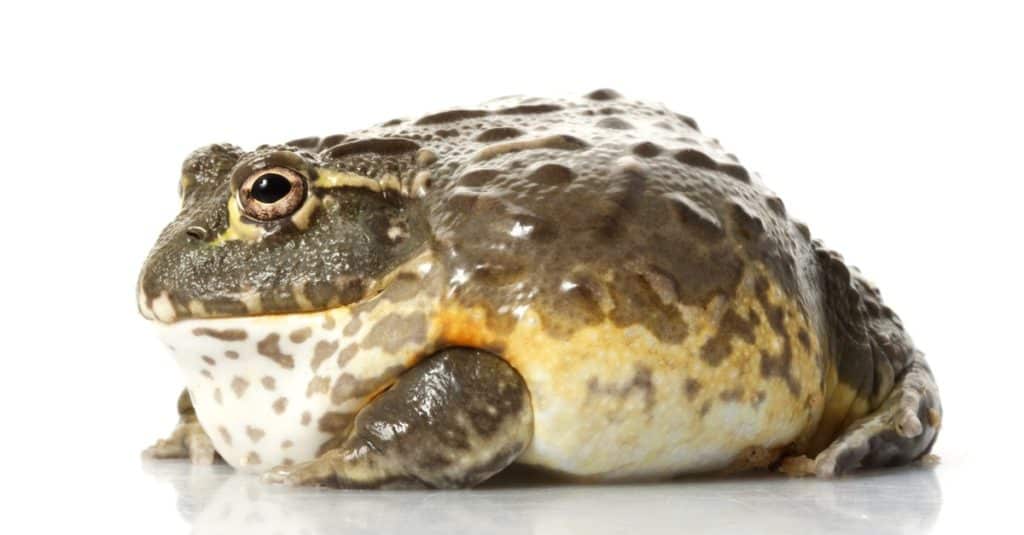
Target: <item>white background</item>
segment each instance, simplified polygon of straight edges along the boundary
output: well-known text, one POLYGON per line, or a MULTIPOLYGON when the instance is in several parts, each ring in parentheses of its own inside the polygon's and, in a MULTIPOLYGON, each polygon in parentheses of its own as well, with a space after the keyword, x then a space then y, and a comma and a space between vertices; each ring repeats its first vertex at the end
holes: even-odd
POLYGON ((860 2, 841 9, 821 3, 715 3, 715 9, 639 1, 564 3, 552 1, 447 5, 431 2, 228 4, 52 3, 0 7, 0 98, 2 250, 0 483, 4 491, 0 531, 228 532, 213 510, 240 501, 258 514, 245 533, 337 530, 446 532, 458 528, 553 533, 684 529, 901 532, 1018 532, 1021 447, 1022 297, 1019 257, 1022 168, 1022 17, 1006 3, 860 2), (790 211, 874 280, 928 356, 941 387, 947 417, 935 452, 944 460, 934 471, 910 470, 826 483, 778 480, 685 481, 646 487, 485 490, 450 494, 278 493, 222 471, 190 471, 185 465, 142 465, 138 452, 174 424, 179 372, 135 309, 135 277, 148 248, 177 208, 176 187, 180 162, 194 147, 226 140, 245 146, 341 132, 389 119, 519 93, 547 96, 577 95, 607 85, 629 97, 660 101, 696 119, 780 194, 790 211))

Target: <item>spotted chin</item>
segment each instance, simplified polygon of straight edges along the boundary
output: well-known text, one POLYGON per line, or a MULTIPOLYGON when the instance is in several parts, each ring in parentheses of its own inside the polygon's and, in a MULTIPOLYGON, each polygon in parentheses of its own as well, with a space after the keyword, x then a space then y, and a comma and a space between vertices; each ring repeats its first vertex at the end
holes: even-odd
MULTIPOLYGON (((346 431, 357 413, 375 394, 386 388, 404 371, 435 350, 438 328, 432 319, 436 314, 436 293, 410 290, 429 287, 420 277, 429 275, 429 271, 413 269, 401 272, 387 291, 355 306, 334 308, 318 312, 208 319, 196 318, 156 323, 161 338, 172 351, 181 370, 201 425, 208 432, 218 453, 233 467, 258 473, 279 465, 315 459, 323 445, 346 431)), ((160 308, 151 308, 152 314, 159 319, 160 308)))

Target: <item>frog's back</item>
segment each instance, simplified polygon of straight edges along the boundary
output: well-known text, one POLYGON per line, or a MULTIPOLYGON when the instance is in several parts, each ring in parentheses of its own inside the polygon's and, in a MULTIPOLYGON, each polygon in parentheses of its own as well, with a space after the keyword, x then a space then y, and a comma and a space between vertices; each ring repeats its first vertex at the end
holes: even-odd
POLYGON ((410 120, 395 120, 338 141, 340 155, 350 159, 361 143, 377 152, 409 152, 409 166, 422 169, 396 188, 419 198, 432 230, 432 247, 446 274, 447 286, 437 319, 443 344, 481 347, 499 353, 522 374, 530 389, 535 417, 534 443, 521 460, 578 475, 615 477, 724 468, 734 463, 769 463, 783 446, 809 439, 822 413, 826 365, 821 339, 823 329, 811 247, 805 228, 787 218, 781 201, 687 117, 601 89, 575 101, 507 98, 477 108, 450 110, 410 120))

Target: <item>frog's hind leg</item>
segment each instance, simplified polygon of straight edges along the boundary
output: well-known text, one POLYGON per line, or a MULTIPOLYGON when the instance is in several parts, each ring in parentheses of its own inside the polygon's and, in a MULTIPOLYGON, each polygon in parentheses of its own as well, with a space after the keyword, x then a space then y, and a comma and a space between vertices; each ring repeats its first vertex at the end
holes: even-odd
POLYGON ((928 453, 937 436, 941 415, 938 392, 930 371, 920 355, 914 359, 883 404, 867 415, 855 421, 839 434, 837 438, 813 459, 797 458, 784 461, 782 468, 784 472, 813 474, 822 477, 831 477, 859 469, 865 468, 904 465, 913 461, 928 453))
POLYGON ((155 459, 190 459, 193 464, 208 465, 220 460, 211 440, 199 423, 187 389, 182 391, 177 404, 179 416, 179 422, 168 438, 159 440, 143 452, 143 457, 155 459))
POLYGON ((840 256, 818 245, 818 260, 823 272, 823 283, 828 300, 829 344, 834 357, 834 381, 815 443, 806 449, 815 458, 799 457, 786 459, 780 467, 783 472, 831 477, 859 469, 907 464, 927 454, 935 441, 940 425, 942 410, 937 386, 922 353, 915 348, 897 316, 883 304, 878 290, 854 269, 847 267, 840 256))
POLYGON ((349 433, 315 460, 297 465, 277 467, 263 476, 267 481, 298 485, 315 485, 348 488, 449 488, 474 486, 500 471, 516 460, 529 444, 533 428, 533 416, 527 387, 517 372, 497 356, 478 350, 453 348, 440 351, 404 373, 395 383, 359 412, 349 433))

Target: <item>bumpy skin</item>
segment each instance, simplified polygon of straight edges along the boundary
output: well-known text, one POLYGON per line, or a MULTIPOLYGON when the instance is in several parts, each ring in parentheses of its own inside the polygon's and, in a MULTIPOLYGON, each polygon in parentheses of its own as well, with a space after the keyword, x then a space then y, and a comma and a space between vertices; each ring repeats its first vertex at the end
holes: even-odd
POLYGON ((267 480, 292 484, 311 483, 353 488, 454 488, 474 486, 508 466, 525 450, 532 433, 532 417, 526 385, 515 371, 499 358, 485 352, 463 348, 444 349, 406 373, 359 414, 351 431, 339 437, 337 446, 331 445, 323 456, 314 461, 268 473, 267 480))
MULTIPOLYGON (((214 445, 229 463, 261 472, 280 462, 271 479, 308 484, 371 486, 397 481, 430 486, 470 485, 480 481, 478 464, 454 468, 465 451, 439 453, 447 462, 426 469, 408 445, 466 425, 459 415, 475 398, 450 397, 444 413, 418 429, 380 447, 374 471, 359 464, 372 461, 349 454, 371 429, 394 426, 400 406, 421 403, 415 393, 437 387, 423 370, 460 377, 445 348, 473 347, 495 355, 524 383, 531 407, 513 421, 532 421, 530 444, 520 448, 521 432, 479 447, 481 453, 516 451, 516 460, 587 480, 662 477, 688 472, 728 471, 775 465, 790 473, 830 476, 858 468, 908 463, 930 450, 942 416, 937 391, 928 367, 877 290, 787 214, 782 201, 686 117, 600 89, 576 100, 512 98, 380 125, 354 134, 302 139, 248 153, 226 144, 196 151, 182 169, 182 212, 160 237, 139 278, 139 305, 143 315, 158 322, 182 364, 199 417, 214 445), (238 185, 257 169, 285 166, 304 175, 310 187, 301 209, 282 219, 262 223, 239 211, 238 185), (305 445, 299 458, 267 447, 271 434, 284 449, 305 445), (240 413, 253 420, 231 424, 240 413)), ((441 389, 466 389, 455 378, 441 389)), ((460 353, 467 362, 490 362, 460 353)))

